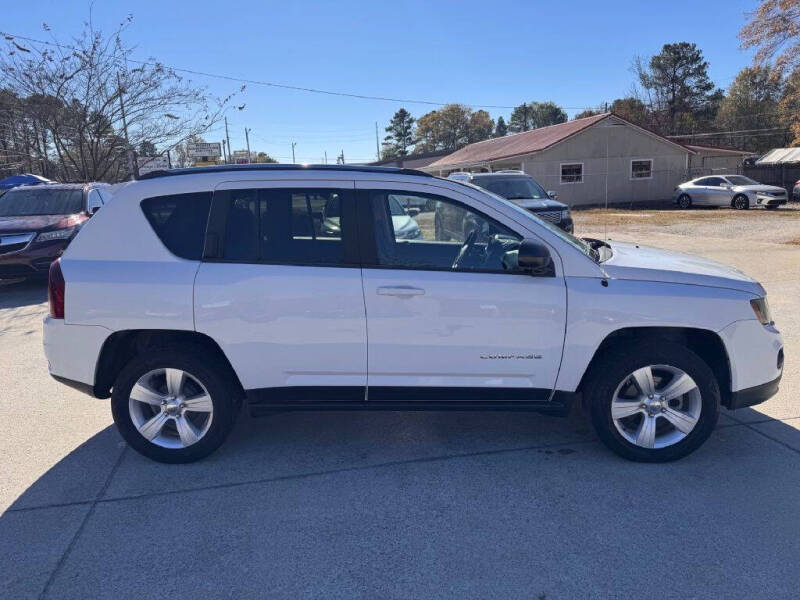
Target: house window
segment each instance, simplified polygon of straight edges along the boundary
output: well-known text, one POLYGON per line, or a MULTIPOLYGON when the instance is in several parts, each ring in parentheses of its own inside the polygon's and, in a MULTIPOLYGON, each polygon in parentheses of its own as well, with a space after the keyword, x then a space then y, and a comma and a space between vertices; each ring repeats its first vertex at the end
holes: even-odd
POLYGON ((630 176, 632 180, 645 179, 652 179, 652 159, 637 159, 631 161, 631 174, 630 176))
POLYGON ((561 173, 560 180, 562 184, 583 183, 583 163, 561 163, 561 173))

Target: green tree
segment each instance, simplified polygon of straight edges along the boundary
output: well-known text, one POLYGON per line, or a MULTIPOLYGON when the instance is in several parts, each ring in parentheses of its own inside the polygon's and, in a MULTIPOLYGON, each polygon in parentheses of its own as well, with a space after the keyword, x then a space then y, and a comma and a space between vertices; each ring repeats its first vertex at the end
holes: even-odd
POLYGON ((417 122, 417 140, 414 152, 421 153, 445 150, 454 150, 467 144, 469 139, 469 118, 472 112, 468 107, 458 104, 448 104, 438 110, 432 111, 421 116, 417 122))
POLYGON ((505 137, 508 133, 508 127, 503 117, 499 116, 497 120, 495 131, 494 133, 494 137, 505 137))
POLYGON ((794 136, 793 145, 800 145, 800 0, 761 0, 758 9, 750 15, 749 20, 739 33, 743 49, 756 48, 754 59, 756 65, 764 66, 774 61, 775 67, 788 75, 783 97, 780 103, 780 108, 794 136))
POLYGON ((537 102, 533 101, 516 107, 512 112, 509 122, 509 130, 513 132, 519 132, 566 122, 569 118, 562 108, 552 102, 537 102))
POLYGON ((255 156, 253 162, 258 163, 277 163, 278 161, 265 152, 258 152, 255 156))
POLYGON ((645 91, 656 128, 661 134, 667 135, 681 133, 685 130, 708 127, 715 117, 714 113, 721 97, 708 75, 708 63, 704 60, 702 52, 694 43, 681 42, 673 44, 665 44, 659 54, 653 56, 646 62, 638 57, 633 65, 641 86, 645 91))
MULTIPOLYGON (((715 125, 722 131, 750 130, 781 127, 785 120, 781 113, 780 102, 784 95, 785 83, 779 70, 768 66, 745 67, 736 77, 729 89, 726 97, 722 100, 715 125)), ((785 136, 781 132, 774 135, 740 136, 726 138, 724 134, 720 136, 720 142, 753 151, 763 151, 773 147, 783 145, 785 136)))
POLYGON ((633 97, 626 97, 614 100, 609 108, 611 112, 635 124, 642 126, 650 126, 650 119, 649 112, 646 106, 640 99, 633 97))
POLYGON ((405 108, 400 108, 393 116, 388 127, 384 128, 388 134, 384 139, 383 143, 382 156, 383 159, 405 156, 409 154, 410 150, 414 143, 414 126, 416 121, 405 108))
POLYGON ((590 109, 586 109, 576 114, 573 118, 575 120, 603 114, 603 111, 601 111, 590 109))
POLYGON ((483 110, 474 111, 469 117, 468 138, 469 143, 485 140, 491 138, 495 128, 495 123, 487 111, 483 110))

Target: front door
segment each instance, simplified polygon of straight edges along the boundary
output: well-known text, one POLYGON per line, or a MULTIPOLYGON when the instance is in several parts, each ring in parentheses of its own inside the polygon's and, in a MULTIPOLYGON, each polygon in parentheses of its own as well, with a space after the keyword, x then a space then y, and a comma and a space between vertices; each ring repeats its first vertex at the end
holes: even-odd
POLYGON ((233 184, 215 191, 203 260, 195 281, 195 307, 196 329, 217 340, 239 376, 245 389, 270 394, 271 400, 364 400, 366 380, 366 322, 358 252, 352 181, 294 181, 233 184))
POLYGON ((554 386, 562 354, 565 327, 566 295, 563 277, 553 275, 536 277, 516 269, 516 249, 523 236, 467 204, 470 198, 425 193, 374 182, 357 183, 358 201, 368 335, 368 401, 402 400, 547 400, 554 386), (434 209, 413 215, 414 225, 399 231, 395 225, 403 210, 395 196, 420 195, 417 205, 434 209), (450 224, 444 237, 436 227, 443 222, 450 224), (461 215, 459 224, 452 225, 454 215, 461 215))

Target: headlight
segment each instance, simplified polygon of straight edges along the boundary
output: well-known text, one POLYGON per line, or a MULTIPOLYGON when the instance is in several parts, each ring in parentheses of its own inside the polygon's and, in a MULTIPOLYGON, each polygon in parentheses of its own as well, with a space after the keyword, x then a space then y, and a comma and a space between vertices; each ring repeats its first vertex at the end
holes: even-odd
POLYGON ((64 228, 42 233, 39 234, 36 239, 37 242, 43 242, 57 240, 66 239, 72 236, 79 227, 76 226, 64 228))
POLYGON ((768 303, 766 297, 750 300, 750 304, 756 316, 762 325, 769 325, 775 323, 772 319, 768 303))

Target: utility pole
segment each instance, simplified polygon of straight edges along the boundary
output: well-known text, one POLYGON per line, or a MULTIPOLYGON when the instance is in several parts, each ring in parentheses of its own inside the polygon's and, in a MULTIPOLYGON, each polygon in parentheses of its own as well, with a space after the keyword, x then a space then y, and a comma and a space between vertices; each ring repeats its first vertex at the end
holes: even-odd
POLYGON ((224 118, 225 124, 225 128, 226 136, 228 151, 228 157, 225 164, 229 164, 230 160, 231 153, 231 149, 229 135, 228 124, 227 117, 224 118))
POLYGON ((226 141, 224 138, 222 141, 223 157, 224 163, 227 164, 228 162, 227 154, 226 149, 226 141))
POLYGON ((134 180, 138 178, 138 175, 134 158, 134 153, 129 140, 126 118, 119 72, 117 72, 118 91, 123 129, 127 147, 126 151, 129 171, 131 175, 131 179, 134 180))
POLYGON ((527 131, 528 129, 528 104, 524 102, 523 107, 523 131, 527 131))
POLYGON ((377 161, 381 161, 380 148, 379 141, 378 124, 379 123, 375 122, 376 145, 376 151, 377 161))
POLYGON ((249 135, 249 131, 251 131, 247 128, 245 128, 246 143, 248 155, 248 160, 252 162, 251 151, 250 153, 249 135))
POLYGON ((324 164, 326 165, 328 164, 327 155, 327 151, 325 151, 324 154, 324 164))
POLYGON ((337 164, 345 165, 345 161, 344 154, 343 149, 340 154, 337 158, 337 164))
POLYGON ((296 142, 292 142, 291 144, 292 150, 292 163, 295 164, 295 150, 296 142))

